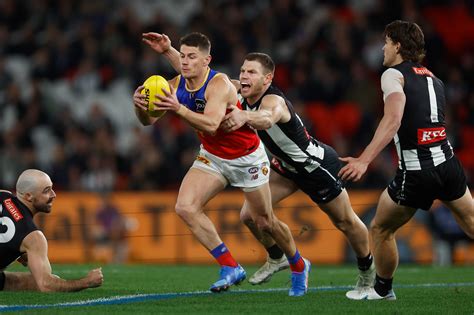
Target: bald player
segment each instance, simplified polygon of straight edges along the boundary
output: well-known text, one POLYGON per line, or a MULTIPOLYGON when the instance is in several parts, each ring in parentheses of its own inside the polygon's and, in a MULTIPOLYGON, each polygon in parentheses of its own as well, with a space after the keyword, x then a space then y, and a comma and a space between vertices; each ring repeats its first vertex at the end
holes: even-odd
POLYGON ((16 184, 16 196, 8 191, 0 190, 0 290, 11 291, 71 292, 101 286, 103 282, 103 276, 100 268, 89 271, 86 277, 76 280, 64 280, 53 274, 47 254, 48 246, 47 241, 43 233, 38 229, 33 221, 33 217, 39 212, 50 213, 53 201, 56 197, 50 177, 42 171, 34 169, 27 169, 19 177, 16 184), (30 272, 5 272, 5 268, 17 259, 21 263, 29 268, 30 272))

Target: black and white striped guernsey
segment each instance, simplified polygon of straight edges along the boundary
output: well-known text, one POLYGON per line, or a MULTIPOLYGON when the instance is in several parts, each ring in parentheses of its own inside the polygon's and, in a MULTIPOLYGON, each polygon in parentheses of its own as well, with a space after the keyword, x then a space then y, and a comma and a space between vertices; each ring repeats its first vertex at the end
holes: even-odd
POLYGON ((442 81, 436 77, 426 68, 421 65, 409 61, 405 61, 385 71, 397 70, 403 75, 404 81, 404 85, 403 89, 406 96, 406 102, 400 128, 394 138, 394 140, 399 159, 399 168, 403 170, 422 170, 432 168, 448 160, 453 157, 453 150, 447 138, 445 127, 445 110, 446 106, 444 85, 442 81))
POLYGON ((18 198, 11 193, 6 191, 0 191, 0 270, 4 269, 21 255, 20 248, 24 238, 32 232, 38 229, 33 220, 33 215, 27 206, 21 202, 18 198))
POLYGON ((273 155, 285 163, 285 166, 296 172, 306 172, 310 173, 320 166, 321 161, 324 157, 324 149, 318 145, 317 141, 309 135, 300 118, 295 112, 292 104, 279 89, 271 85, 262 96, 255 104, 249 105, 245 99, 239 94, 240 101, 242 105, 242 110, 258 111, 262 100, 267 95, 277 95, 283 98, 289 110, 291 117, 289 121, 285 123, 276 123, 271 128, 264 130, 257 130, 258 134, 268 151, 273 155))

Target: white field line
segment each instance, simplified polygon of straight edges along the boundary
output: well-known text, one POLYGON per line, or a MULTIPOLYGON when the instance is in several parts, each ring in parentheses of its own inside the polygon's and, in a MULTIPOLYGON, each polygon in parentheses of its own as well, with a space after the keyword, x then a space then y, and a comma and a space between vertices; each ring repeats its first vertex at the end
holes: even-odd
MULTIPOLYGON (((15 305, 0 305, 0 312, 52 308, 66 307, 89 306, 123 304, 146 301, 149 300, 158 300, 183 297, 211 295, 215 293, 208 291, 191 291, 189 292, 161 293, 127 295, 107 297, 70 302, 66 302, 50 304, 37 304, 15 305)), ((461 283, 430 283, 394 285, 394 288, 426 288, 469 287, 474 286, 474 282, 465 282, 461 283)), ((267 289, 252 289, 248 290, 234 289, 223 294, 235 293, 233 294, 263 293, 276 292, 287 292, 289 288, 269 288, 267 289)), ((344 286, 326 286, 310 287, 308 291, 339 291, 348 290, 354 287, 350 285, 344 286)))

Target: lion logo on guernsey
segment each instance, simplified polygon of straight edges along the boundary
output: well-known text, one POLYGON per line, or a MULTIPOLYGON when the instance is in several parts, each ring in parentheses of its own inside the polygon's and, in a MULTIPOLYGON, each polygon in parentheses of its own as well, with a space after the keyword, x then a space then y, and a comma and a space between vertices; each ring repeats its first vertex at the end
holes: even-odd
POLYGON ((262 174, 265 176, 268 174, 269 170, 267 166, 265 164, 262 168, 262 174))

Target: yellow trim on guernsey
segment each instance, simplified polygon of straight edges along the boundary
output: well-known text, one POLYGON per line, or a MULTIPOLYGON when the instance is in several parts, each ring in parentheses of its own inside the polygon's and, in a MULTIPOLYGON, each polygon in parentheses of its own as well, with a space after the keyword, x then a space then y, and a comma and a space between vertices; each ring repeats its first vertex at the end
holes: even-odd
POLYGON ((174 90, 177 90, 178 89, 181 78, 181 75, 177 75, 179 76, 176 76, 174 82, 174 87, 173 85, 174 90))
MULTIPOLYGON (((185 87, 186 91, 191 92, 195 92, 199 90, 203 87, 207 80, 211 69, 208 67, 205 77, 205 78, 201 84, 200 84, 198 88, 194 89, 193 90, 188 88, 187 83, 186 81, 185 83, 185 87)), ((214 77, 220 74, 221 73, 217 73, 214 77)))

